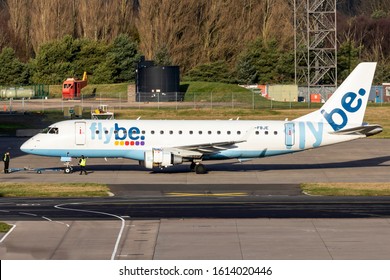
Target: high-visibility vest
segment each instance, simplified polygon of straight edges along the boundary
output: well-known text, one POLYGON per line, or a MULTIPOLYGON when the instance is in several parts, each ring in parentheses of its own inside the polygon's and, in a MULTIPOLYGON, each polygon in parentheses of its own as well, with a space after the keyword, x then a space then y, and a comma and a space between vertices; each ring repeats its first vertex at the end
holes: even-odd
POLYGON ((80 159, 80 166, 86 166, 86 159, 80 159))

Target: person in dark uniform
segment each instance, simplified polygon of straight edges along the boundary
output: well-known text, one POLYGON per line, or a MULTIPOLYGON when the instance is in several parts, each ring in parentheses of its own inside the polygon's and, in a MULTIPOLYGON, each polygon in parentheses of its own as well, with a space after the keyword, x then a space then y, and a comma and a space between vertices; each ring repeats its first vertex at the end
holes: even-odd
POLYGON ((80 170, 80 174, 78 175, 82 175, 83 171, 84 172, 86 176, 87 174, 87 172, 85 168, 86 168, 86 160, 83 155, 82 155, 79 161, 80 170))
POLYGON ((10 173, 9 170, 10 155, 9 152, 6 152, 3 157, 4 165, 4 173, 10 173))

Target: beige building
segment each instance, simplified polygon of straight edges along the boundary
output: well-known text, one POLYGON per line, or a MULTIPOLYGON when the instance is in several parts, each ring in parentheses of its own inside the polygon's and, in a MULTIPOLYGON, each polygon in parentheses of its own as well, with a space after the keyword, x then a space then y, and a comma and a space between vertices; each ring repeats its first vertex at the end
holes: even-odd
POLYGON ((298 86, 296 85, 268 85, 267 91, 268 95, 268 98, 273 100, 275 101, 294 102, 298 101, 298 86))

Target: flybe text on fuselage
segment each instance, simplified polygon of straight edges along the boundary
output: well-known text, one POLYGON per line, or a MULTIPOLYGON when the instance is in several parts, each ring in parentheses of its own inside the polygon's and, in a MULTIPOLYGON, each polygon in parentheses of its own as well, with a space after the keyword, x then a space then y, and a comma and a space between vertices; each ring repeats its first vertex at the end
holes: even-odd
MULTIPOLYGON (((95 141, 99 141, 105 144, 113 144, 116 146, 145 146, 145 135, 141 134, 141 131, 139 127, 133 126, 129 127, 128 129, 116 122, 108 125, 110 123, 92 122, 89 128, 91 132, 90 135, 91 140, 95 141)), ((286 128, 286 139, 291 137, 287 142, 291 143, 286 145, 286 149, 291 149, 295 142, 293 139, 295 138, 294 134, 296 134, 298 138, 298 149, 304 149, 307 147, 318 147, 322 144, 324 128, 323 122, 316 123, 318 122, 304 121, 306 122, 292 122, 289 129, 286 128), (297 135, 295 129, 297 128, 299 129, 297 135)), ((255 129, 260 130, 270 130, 269 125, 265 124, 266 125, 255 126, 255 129)))
POLYGON ((321 111, 321 113, 332 128, 336 131, 340 130, 345 127, 348 122, 348 116, 346 112, 351 113, 355 113, 361 108, 363 103, 361 98, 359 96, 363 96, 367 93, 362 87, 357 94, 353 92, 348 92, 343 96, 341 100, 341 104, 342 108, 335 108, 331 111, 329 113, 325 111, 325 109, 321 111), (334 116, 338 116, 338 122, 335 121, 334 116))
POLYGON ((114 127, 107 127, 103 126, 103 123, 99 122, 92 122, 89 128, 91 132, 91 140, 103 141, 104 144, 109 144, 112 138, 116 139, 115 140, 115 145, 138 146, 145 146, 145 136, 140 134, 140 129, 134 126, 127 129, 125 127, 121 127, 118 123, 114 123, 114 127))

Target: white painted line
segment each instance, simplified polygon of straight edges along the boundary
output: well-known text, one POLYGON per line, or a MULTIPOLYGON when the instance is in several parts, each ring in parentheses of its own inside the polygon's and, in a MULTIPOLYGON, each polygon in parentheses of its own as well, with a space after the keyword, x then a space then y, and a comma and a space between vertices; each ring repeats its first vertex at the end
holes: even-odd
POLYGON ((48 221, 52 222, 54 220, 51 220, 51 219, 44 216, 42 216, 42 218, 48 221))
MULTIPOLYGON (((73 211, 81 212, 98 214, 105 215, 117 218, 120 220, 121 220, 121 228, 118 234, 118 236, 114 247, 113 252, 111 256, 111 260, 115 260, 115 257, 117 253, 120 241, 122 237, 125 226, 125 221, 122 217, 109 213, 102 212, 96 211, 87 210, 75 209, 63 207, 64 206, 69 204, 60 204, 60 205, 53 206, 58 209, 73 211)), ((71 203, 74 205, 80 205, 83 203, 71 203)))
POLYGON ((11 229, 6 233, 0 241, 1 244, 8 236, 16 227, 16 225, 13 225, 11 229))
POLYGON ((31 213, 23 212, 19 212, 19 214, 25 215, 32 216, 36 217, 38 215, 31 213))
POLYGON ((56 223, 67 226, 69 229, 70 225, 62 222, 57 221, 53 221, 56 223))
POLYGON ((305 191, 301 192, 305 195, 315 197, 320 197, 324 195, 316 195, 308 193, 305 191))

